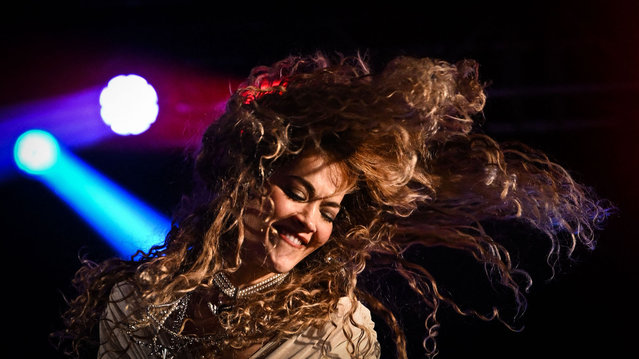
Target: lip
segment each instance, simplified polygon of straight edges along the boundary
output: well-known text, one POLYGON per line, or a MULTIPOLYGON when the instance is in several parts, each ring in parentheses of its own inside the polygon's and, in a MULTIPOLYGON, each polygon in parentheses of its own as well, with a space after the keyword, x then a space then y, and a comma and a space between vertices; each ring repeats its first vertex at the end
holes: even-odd
POLYGON ((303 248, 307 245, 309 241, 295 233, 286 229, 282 227, 280 228, 273 228, 274 232, 284 241, 294 248, 303 248), (292 242, 289 236, 295 237, 300 243, 292 242))

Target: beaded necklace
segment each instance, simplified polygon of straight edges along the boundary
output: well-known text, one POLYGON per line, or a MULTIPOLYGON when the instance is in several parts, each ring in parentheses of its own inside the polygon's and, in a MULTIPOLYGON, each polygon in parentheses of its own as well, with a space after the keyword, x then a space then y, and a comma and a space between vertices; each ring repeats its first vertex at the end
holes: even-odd
MULTIPOLYGON (((279 273, 262 281, 242 289, 233 285, 223 272, 217 272, 213 279, 214 284, 219 288, 221 292, 229 298, 235 299, 239 299, 256 293, 279 284, 287 277, 288 273, 279 273)), ((223 298, 218 297, 217 303, 207 302, 207 304, 212 314, 217 315, 222 311, 230 309, 232 307, 227 304, 225 306, 223 298)))

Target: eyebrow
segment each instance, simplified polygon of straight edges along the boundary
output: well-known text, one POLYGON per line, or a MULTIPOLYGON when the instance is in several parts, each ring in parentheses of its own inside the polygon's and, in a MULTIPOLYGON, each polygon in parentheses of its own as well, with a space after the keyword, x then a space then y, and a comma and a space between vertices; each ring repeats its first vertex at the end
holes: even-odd
MULTIPOLYGON (((292 178, 299 181, 306 189, 309 193, 309 197, 314 199, 316 194, 314 186, 304 178, 296 175, 289 174, 288 177, 292 178)), ((339 203, 332 201, 327 201, 323 203, 324 205, 325 206, 337 208, 338 210, 341 209, 341 205, 339 203)))

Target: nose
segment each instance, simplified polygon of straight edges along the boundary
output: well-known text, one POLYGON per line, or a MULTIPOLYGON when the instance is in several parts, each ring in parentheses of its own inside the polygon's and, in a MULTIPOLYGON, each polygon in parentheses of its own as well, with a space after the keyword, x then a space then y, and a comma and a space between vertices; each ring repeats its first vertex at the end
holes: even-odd
POLYGON ((319 211, 318 206, 312 203, 306 203, 297 213, 295 217, 299 223, 303 228, 305 232, 315 233, 317 230, 315 223, 315 219, 316 215, 319 211))

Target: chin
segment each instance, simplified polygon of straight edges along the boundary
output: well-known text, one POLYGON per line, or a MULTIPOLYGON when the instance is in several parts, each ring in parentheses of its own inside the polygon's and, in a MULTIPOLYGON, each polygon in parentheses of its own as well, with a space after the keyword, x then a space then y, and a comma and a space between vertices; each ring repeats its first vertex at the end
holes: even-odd
POLYGON ((288 272, 294 268, 301 260, 297 258, 292 258, 286 255, 282 256, 277 253, 271 253, 270 260, 273 272, 280 273, 284 273, 288 272))

